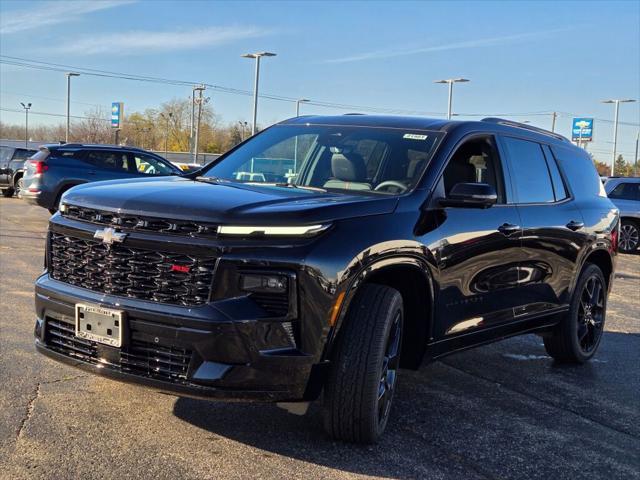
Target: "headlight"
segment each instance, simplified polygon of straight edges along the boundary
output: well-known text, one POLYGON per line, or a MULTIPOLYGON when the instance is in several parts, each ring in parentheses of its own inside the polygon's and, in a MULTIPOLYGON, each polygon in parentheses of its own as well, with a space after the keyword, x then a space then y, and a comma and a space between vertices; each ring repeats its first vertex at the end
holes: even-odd
POLYGON ((228 225, 219 227, 218 233, 221 235, 238 236, 265 235, 266 236, 311 236, 321 232, 327 229, 330 225, 295 226, 232 226, 228 225))

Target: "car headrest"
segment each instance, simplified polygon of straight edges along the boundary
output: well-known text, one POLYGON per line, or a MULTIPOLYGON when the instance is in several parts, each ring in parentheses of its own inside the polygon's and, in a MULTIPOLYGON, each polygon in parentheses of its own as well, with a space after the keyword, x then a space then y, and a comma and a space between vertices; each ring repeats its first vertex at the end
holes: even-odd
POLYGON ((333 178, 348 182, 362 182, 366 180, 366 167, 363 159, 358 153, 344 151, 339 153, 333 153, 331 160, 331 166, 333 178))

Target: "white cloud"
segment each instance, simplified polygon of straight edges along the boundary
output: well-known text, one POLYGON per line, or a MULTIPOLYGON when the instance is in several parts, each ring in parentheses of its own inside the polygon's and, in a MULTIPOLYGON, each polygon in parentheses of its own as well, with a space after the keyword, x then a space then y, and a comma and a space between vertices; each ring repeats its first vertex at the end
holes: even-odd
POLYGON ((557 29, 517 34, 512 35, 468 40, 444 44, 428 46, 387 49, 367 52, 346 57, 325 60, 321 63, 344 63, 378 59, 383 59, 427 53, 451 50, 465 49, 494 46, 499 45, 510 44, 537 38, 547 37, 557 33, 574 29, 572 28, 557 29))
POLYGON ((225 26, 221 27, 195 28, 172 31, 135 31, 78 37, 55 48, 56 52, 68 54, 85 55, 111 53, 116 53, 120 55, 146 53, 174 51, 209 46, 217 46, 244 39, 259 37, 272 32, 262 28, 247 26, 225 26))
POLYGON ((110 0, 94 1, 85 0, 81 1, 52 1, 37 5, 33 5, 26 9, 10 10, 4 10, 0 16, 0 34, 9 34, 75 21, 80 19, 85 15, 94 12, 132 3, 136 0, 110 0))

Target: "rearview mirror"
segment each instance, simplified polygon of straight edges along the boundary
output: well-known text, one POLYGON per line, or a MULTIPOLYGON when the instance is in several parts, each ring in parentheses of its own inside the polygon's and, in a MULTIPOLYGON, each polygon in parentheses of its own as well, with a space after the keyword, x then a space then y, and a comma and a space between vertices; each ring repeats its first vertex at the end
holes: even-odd
POLYGON ((497 202, 497 194, 495 188, 491 185, 483 183, 459 183, 454 185, 446 198, 440 199, 439 204, 444 207, 477 208, 489 208, 497 202))

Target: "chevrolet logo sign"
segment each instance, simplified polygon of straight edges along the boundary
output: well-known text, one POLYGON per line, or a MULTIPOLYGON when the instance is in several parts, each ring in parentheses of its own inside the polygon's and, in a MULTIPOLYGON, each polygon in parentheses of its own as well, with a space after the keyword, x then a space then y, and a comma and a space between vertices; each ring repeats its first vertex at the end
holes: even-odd
POLYGON ((97 230, 94 235, 94 238, 102 240, 103 243, 109 245, 113 244, 115 242, 122 243, 128 235, 126 233, 122 233, 116 232, 116 230, 112 228, 106 228, 102 230, 97 230))

